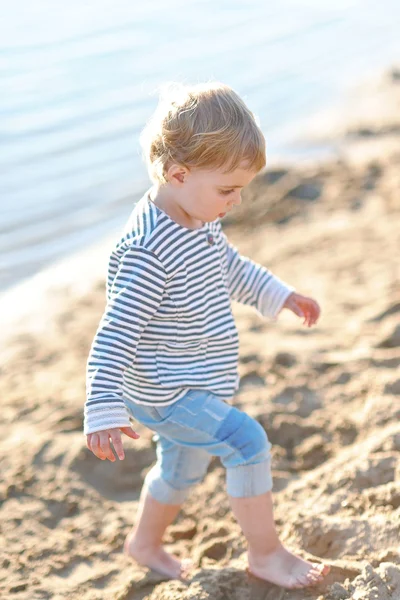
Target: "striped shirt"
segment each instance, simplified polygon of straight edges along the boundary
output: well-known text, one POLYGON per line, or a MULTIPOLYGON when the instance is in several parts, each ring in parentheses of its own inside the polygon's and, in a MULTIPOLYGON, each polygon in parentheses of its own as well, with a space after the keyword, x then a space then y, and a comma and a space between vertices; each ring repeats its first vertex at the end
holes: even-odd
POLYGON ((168 405, 178 400, 191 388, 207 390, 226 400, 233 396, 239 385, 238 364, 238 335, 231 308, 231 299, 252 306, 262 315, 275 320, 289 294, 294 290, 262 266, 241 255, 228 241, 221 228, 220 219, 205 224, 199 229, 188 229, 178 224, 152 202, 149 189, 135 206, 121 236, 110 254, 107 282, 107 304, 92 343, 87 363, 87 398, 84 411, 84 434, 116 427, 130 427, 130 422, 124 399, 152 406, 168 405))

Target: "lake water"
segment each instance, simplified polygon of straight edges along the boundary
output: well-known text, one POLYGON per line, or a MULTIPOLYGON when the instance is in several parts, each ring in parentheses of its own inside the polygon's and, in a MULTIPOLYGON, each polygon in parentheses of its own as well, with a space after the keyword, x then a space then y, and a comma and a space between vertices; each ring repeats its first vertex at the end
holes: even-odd
POLYGON ((131 0, 98 0, 94 2, 46 0, 14 0, 2 6, 0 32, 0 289, 5 289, 42 269, 48 264, 111 233, 125 222, 133 203, 149 184, 138 142, 140 131, 157 104, 157 86, 166 81, 179 80, 194 82, 217 78, 237 90, 260 120, 268 145, 268 154, 272 163, 277 157, 300 158, 306 150, 291 145, 291 128, 341 97, 345 90, 365 75, 395 62, 400 56, 400 3, 396 0, 310 1, 281 0, 218 1, 176 0, 135 3, 131 0))

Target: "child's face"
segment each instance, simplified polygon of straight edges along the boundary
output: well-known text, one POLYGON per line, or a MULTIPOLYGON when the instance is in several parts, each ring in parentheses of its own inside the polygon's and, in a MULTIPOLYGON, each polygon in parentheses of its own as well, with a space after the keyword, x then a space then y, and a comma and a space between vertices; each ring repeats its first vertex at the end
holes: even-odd
POLYGON ((257 173, 256 171, 250 171, 244 167, 247 165, 242 163, 237 169, 230 173, 224 173, 220 170, 191 169, 189 172, 187 169, 180 188, 180 205, 189 215, 196 219, 206 222, 210 222, 222 217, 236 206, 241 204, 241 190, 250 183, 257 173))

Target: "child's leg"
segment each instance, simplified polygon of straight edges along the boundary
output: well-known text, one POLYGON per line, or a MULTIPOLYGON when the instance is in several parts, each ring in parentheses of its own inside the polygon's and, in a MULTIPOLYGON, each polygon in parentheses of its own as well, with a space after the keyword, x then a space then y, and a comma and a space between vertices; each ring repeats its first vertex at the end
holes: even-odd
POLYGON ((329 571, 329 566, 306 561, 292 553, 283 546, 278 537, 274 523, 272 493, 267 492, 256 496, 239 498, 231 496, 229 498, 233 511, 249 544, 248 553, 249 570, 252 574, 281 586, 289 588, 299 588, 312 585, 314 583, 319 583, 329 571))
POLYGON ((184 579, 185 575, 185 568, 190 566, 190 561, 180 561, 164 550, 162 546, 162 541, 165 530, 175 519, 191 487, 203 479, 212 456, 200 448, 188 448, 174 443, 163 436, 158 435, 157 448, 158 461, 148 473, 145 479, 141 494, 135 525, 126 538, 124 547, 125 553, 133 557, 136 561, 170 577, 184 579))
POLYGON ((185 565, 162 548, 162 540, 165 530, 175 519, 181 507, 181 504, 167 504, 158 502, 149 492, 146 482, 142 489, 138 511, 136 518, 136 523, 126 538, 124 548, 125 553, 133 558, 138 562, 172 578, 183 578, 185 565))
POLYGON ((271 445, 263 428, 258 422, 246 415, 240 427, 236 426, 241 416, 232 411, 231 417, 227 418, 219 433, 232 448, 237 448, 236 452, 221 457, 222 462, 227 469, 227 492, 234 513, 249 544, 248 553, 249 569, 252 574, 286 588, 300 588, 320 582, 330 570, 329 566, 306 561, 287 550, 280 541, 276 531, 273 514, 271 462, 270 451, 271 445))
POLYGON ((175 519, 181 508, 181 503, 171 504, 162 503, 155 499, 149 492, 147 483, 145 482, 142 489, 134 526, 131 532, 135 535, 136 546, 139 548, 155 548, 161 545, 164 533, 166 529, 175 519))

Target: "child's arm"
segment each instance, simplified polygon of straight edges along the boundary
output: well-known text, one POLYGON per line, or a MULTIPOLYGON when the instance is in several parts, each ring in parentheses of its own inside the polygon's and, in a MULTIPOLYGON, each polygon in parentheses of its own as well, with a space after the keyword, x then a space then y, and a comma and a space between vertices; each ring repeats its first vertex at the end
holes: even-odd
POLYGON ((237 249, 230 243, 221 229, 221 233, 226 242, 227 258, 227 280, 230 296, 234 300, 254 307, 264 316, 269 317, 273 320, 276 320, 288 297, 293 293, 295 288, 285 283, 263 266, 251 260, 250 258, 240 255, 237 249))
POLYGON ((84 411, 85 415, 84 432, 86 434, 117 427, 130 427, 129 416, 122 397, 122 387, 124 371, 134 361, 137 345, 142 332, 160 305, 166 281, 166 274, 163 266, 155 255, 146 249, 130 247, 121 259, 118 271, 109 292, 107 305, 94 338, 87 362, 87 377, 86 381, 87 397, 84 411))

